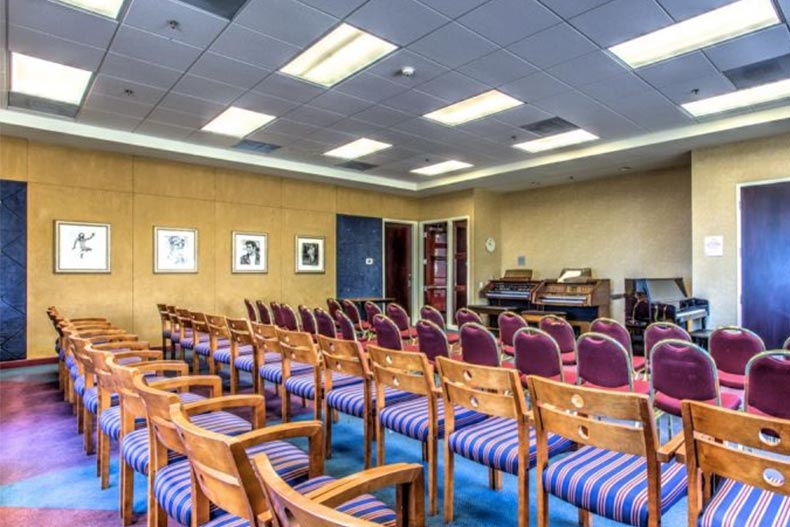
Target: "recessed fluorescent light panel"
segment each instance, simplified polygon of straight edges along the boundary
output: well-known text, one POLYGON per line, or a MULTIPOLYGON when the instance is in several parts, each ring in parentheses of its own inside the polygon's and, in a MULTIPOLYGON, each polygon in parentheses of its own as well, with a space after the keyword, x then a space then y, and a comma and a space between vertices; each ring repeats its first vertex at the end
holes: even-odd
POLYGON ((772 0, 739 0, 727 5, 609 48, 609 50, 634 69, 750 33, 780 22, 772 0))
POLYGON ((11 79, 11 92, 13 92, 75 105, 79 105, 92 76, 92 72, 25 55, 20 53, 12 52, 11 63, 12 70, 11 79))
POLYGON ((282 72, 326 87, 330 87, 395 50, 397 46, 347 24, 342 24, 321 39, 280 70, 282 72))
POLYGON ((424 115, 426 118, 437 121, 450 126, 454 126, 490 115, 524 104, 524 103, 497 90, 492 90, 470 98, 429 113, 424 115))
POLYGON ((102 15, 112 18, 117 18, 119 11, 123 4, 124 0, 57 0, 62 3, 73 6, 102 15))
POLYGON ((264 125, 275 119, 275 117, 267 114, 252 111, 236 107, 230 107, 215 118, 201 129, 207 132, 236 137, 244 137, 264 125))
POLYGON ((438 175, 463 169, 472 167, 472 164, 455 160, 447 161, 412 170, 410 171, 413 173, 426 176, 431 176, 438 175))
POLYGON ((572 131, 554 135, 521 143, 513 146, 531 153, 536 153, 591 141, 598 139, 597 136, 582 129, 577 129, 572 131))
POLYGON ((790 78, 780 81, 762 85, 688 103, 681 106, 694 116, 703 116, 779 100, 790 97, 790 78))
POLYGON ((384 149, 390 148, 393 145, 365 138, 361 138, 352 142, 329 151, 325 152, 324 155, 346 159, 354 159, 365 156, 384 149))

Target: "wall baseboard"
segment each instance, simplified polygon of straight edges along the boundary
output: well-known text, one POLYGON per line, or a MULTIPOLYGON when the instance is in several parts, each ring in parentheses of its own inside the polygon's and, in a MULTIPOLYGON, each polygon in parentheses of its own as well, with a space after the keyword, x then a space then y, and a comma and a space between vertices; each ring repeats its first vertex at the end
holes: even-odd
POLYGON ((49 357, 29 359, 5 361, 0 362, 0 370, 16 368, 35 366, 49 364, 56 364, 58 361, 58 356, 53 357, 49 357))

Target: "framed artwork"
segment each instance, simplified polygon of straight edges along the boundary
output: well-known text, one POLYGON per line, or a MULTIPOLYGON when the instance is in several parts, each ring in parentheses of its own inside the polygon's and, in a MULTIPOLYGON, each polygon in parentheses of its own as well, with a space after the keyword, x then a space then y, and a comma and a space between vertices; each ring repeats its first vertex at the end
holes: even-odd
POLYGON ((55 224, 55 273, 111 273, 111 224, 63 221, 57 220, 55 224))
POLYGON ((198 234, 196 229, 182 228, 154 227, 154 273, 198 273, 197 255, 198 251, 198 234))
POLYGON ((325 273, 325 253, 324 251, 325 241, 324 237, 296 235, 296 252, 295 256, 296 268, 296 273, 325 273))
POLYGON ((232 273, 267 273, 268 269, 268 237, 266 233, 255 233, 234 231, 232 234, 232 273))

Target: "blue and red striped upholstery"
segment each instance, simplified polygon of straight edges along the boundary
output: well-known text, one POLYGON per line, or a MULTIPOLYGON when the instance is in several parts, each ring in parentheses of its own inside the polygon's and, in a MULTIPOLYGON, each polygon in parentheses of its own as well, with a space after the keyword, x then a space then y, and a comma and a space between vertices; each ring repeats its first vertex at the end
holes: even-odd
MULTIPOLYGON (((550 464, 543 476, 544 486, 548 492, 578 507, 619 522, 642 527, 648 525, 648 500, 646 459, 642 457, 586 446, 550 464)), ((661 464, 661 490, 660 509, 661 515, 687 494, 686 465, 674 462, 661 464)))
MULTIPOLYGON (((518 422, 513 419, 498 417, 488 417, 483 421, 453 432, 448 439, 449 448, 455 453, 488 467, 503 471, 512 474, 518 474, 518 422)), ((568 451, 574 445, 571 441, 560 436, 549 435, 549 457, 568 451)), ((530 428, 529 467, 534 467, 537 457, 537 451, 534 428, 530 428)))
MULTIPOLYGON (((276 384, 282 384, 283 375, 282 372, 282 363, 277 363, 273 364, 265 364, 259 368, 259 376, 266 381, 276 384)), ((299 375, 312 372, 313 366, 306 364, 294 362, 291 362, 291 375, 299 375)))
MULTIPOLYGON (((416 399, 398 403, 384 408, 380 413, 379 418, 385 427, 407 436, 424 442, 428 440, 429 428, 428 402, 426 397, 422 396, 416 399)), ((457 406, 455 410, 455 430, 486 420, 489 416, 457 406)), ((443 438, 445 429, 445 412, 443 399, 439 399, 437 403, 437 438, 443 438)))
MULTIPOLYGON (((235 360, 235 365, 238 370, 252 373, 254 370, 254 354, 251 353, 239 356, 235 360)), ((269 352, 264 355, 264 364, 272 364, 279 363, 283 360, 281 354, 273 352, 269 352)))
MULTIPOLYGON (((313 375, 298 375, 289 377, 285 382, 285 389, 290 393, 313 401, 315 397, 315 383, 313 375)), ((333 384, 333 389, 362 383, 363 379, 359 377, 332 372, 333 384)), ((324 377, 321 376, 322 386, 324 377)))
MULTIPOLYGON (((341 412, 350 415, 358 417, 362 417, 364 412, 364 388, 362 384, 357 384, 350 386, 331 390, 326 396, 328 406, 341 412)), ((407 401, 419 397, 418 395, 408 392, 401 391, 390 387, 385 387, 385 402, 386 406, 400 402, 407 401)), ((377 392, 375 386, 375 384, 371 383, 372 396, 371 397, 371 407, 375 409, 377 392)))
POLYGON ((699 527, 787 527, 790 523, 790 496, 786 496, 756 488, 734 480, 724 480, 705 508, 699 522, 699 527))
MULTIPOLYGON (((83 403, 85 408, 95 415, 98 411, 99 399, 97 387, 93 387, 85 390, 83 394, 83 403)), ((119 403, 119 399, 118 394, 113 393, 110 398, 112 406, 117 406, 119 403)))
MULTIPOLYGON (((195 346, 194 351, 196 354, 204 356, 209 356, 210 352, 210 345, 209 341, 202 341, 195 346)), ((229 347, 230 341, 227 339, 222 338, 217 340, 217 349, 229 347)))
MULTIPOLYGON (((213 357, 214 361, 219 363, 230 364, 230 355, 231 351, 229 345, 226 347, 221 347, 215 350, 213 357)), ((249 345, 238 346, 237 353, 237 357, 247 355, 253 355, 253 347, 249 345)))

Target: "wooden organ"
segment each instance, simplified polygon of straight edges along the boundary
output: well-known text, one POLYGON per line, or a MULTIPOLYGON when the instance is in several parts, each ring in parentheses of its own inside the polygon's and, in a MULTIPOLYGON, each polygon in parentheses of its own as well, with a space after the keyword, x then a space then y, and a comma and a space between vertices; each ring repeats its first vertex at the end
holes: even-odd
POLYGON ((532 302, 538 309, 564 312, 569 321, 588 322, 600 317, 608 317, 610 313, 610 280, 592 278, 589 268, 581 269, 564 269, 557 280, 544 280, 534 291, 532 302))

